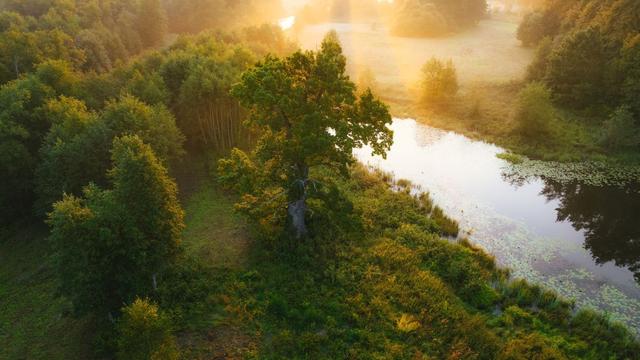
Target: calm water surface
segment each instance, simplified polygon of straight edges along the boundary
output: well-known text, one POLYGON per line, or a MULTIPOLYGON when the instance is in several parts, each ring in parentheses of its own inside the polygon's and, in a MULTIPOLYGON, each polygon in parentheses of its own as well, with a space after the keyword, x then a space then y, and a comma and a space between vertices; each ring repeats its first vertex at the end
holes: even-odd
POLYGON ((469 232, 469 238, 495 256, 500 264, 512 268, 514 276, 524 278, 547 286, 568 298, 573 298, 579 306, 588 306, 608 312, 613 317, 640 331, 640 287, 636 279, 640 280, 640 192, 636 189, 582 186, 578 184, 561 184, 539 178, 521 180, 509 176, 509 164, 495 156, 504 150, 488 143, 471 140, 461 135, 432 128, 409 120, 395 119, 393 126, 395 142, 386 160, 371 156, 368 149, 356 150, 356 156, 363 162, 394 173, 396 177, 410 180, 424 190, 430 192, 435 201, 460 223, 463 230, 469 232))

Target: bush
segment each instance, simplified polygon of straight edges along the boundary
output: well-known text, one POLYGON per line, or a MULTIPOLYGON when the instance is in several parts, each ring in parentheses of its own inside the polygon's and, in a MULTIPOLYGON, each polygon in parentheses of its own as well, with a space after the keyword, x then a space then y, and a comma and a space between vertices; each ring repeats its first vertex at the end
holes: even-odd
POLYGON ((565 356, 542 336, 538 334, 534 333, 519 339, 514 339, 508 342, 497 358, 501 360, 529 360, 533 359, 538 360, 557 360, 566 359, 565 356))
POLYGON ((552 36, 556 31, 558 27, 556 21, 550 14, 543 11, 534 11, 524 16, 524 17, 517 30, 517 38, 522 42, 523 46, 534 46, 540 43, 545 37, 552 36))
POLYGON ((425 105, 433 107, 439 107, 448 105, 458 92, 459 88, 456 69, 451 60, 444 62, 436 58, 432 58, 422 67, 422 100, 425 105))
POLYGON ((136 299, 133 303, 122 309, 123 317, 117 322, 117 330, 118 334, 117 345, 117 358, 131 360, 171 360, 180 358, 175 339, 171 332, 169 320, 163 314, 159 312, 158 306, 151 303, 148 300, 136 299))
POLYGON ((377 81, 374 73, 371 69, 367 67, 362 70, 358 73, 357 80, 356 84, 358 89, 358 93, 362 94, 369 90, 376 95, 380 93, 379 85, 377 81))
POLYGON ((629 107, 623 106, 615 110, 604 123, 602 142, 606 147, 613 150, 620 149, 637 147, 640 143, 640 130, 636 125, 629 107))
POLYGON ((519 95, 515 118, 517 123, 517 130, 521 135, 539 138, 550 134, 552 129, 552 124, 555 119, 555 111, 551 99, 551 92, 542 83, 534 82, 528 85, 521 91, 519 95))
POLYGON ((571 321, 570 325, 572 333, 590 345, 589 354, 591 358, 608 358, 631 359, 636 357, 640 350, 640 344, 635 340, 635 336, 621 324, 613 322, 605 316, 588 309, 584 309, 579 311, 571 321))

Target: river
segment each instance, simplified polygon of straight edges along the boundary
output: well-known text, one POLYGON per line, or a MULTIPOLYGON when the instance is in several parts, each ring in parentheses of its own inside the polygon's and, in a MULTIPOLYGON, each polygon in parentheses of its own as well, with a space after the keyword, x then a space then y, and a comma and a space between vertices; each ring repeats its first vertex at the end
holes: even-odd
MULTIPOLYGON (((392 173, 399 179, 407 179, 431 194, 435 201, 452 217, 459 221, 466 237, 495 256, 499 264, 510 268, 514 277, 524 278, 552 289, 567 298, 575 300, 577 305, 590 307, 604 311, 636 330, 640 330, 640 287, 629 267, 640 266, 640 194, 636 190, 613 187, 599 187, 576 184, 562 184, 540 178, 514 179, 509 176, 509 163, 496 157, 503 149, 494 145, 470 139, 462 135, 433 128, 409 119, 395 119, 392 127, 394 131, 394 144, 386 159, 371 156, 368 148, 357 150, 356 155, 360 161, 392 173)), ((640 268, 636 268, 637 275, 640 280, 640 268)))
MULTIPOLYGON (((638 189, 590 186, 576 183, 559 183, 538 177, 523 179, 511 176, 508 163, 496 157, 503 149, 496 146, 417 123, 410 119, 396 119, 393 124, 395 142, 386 159, 372 158, 366 148, 356 151, 357 157, 362 161, 409 180, 431 194, 435 201, 452 217, 459 221, 466 237, 496 257, 500 265, 510 268, 514 277, 523 278, 550 288, 569 299, 575 299, 577 306, 600 309, 640 333, 640 286, 633 275, 640 281, 640 193, 638 189)), ((329 23, 305 26, 294 34, 304 49, 315 49, 329 29, 337 32, 348 60, 349 72, 355 76, 362 67, 371 69, 388 94, 403 94, 416 83, 422 64, 433 55, 454 60, 462 88, 477 81, 508 81, 522 77, 533 58, 533 51, 520 46, 515 36, 518 23, 490 19, 481 21, 476 28, 450 37, 430 39, 401 38, 390 35, 388 30, 376 22, 361 24, 329 23)))

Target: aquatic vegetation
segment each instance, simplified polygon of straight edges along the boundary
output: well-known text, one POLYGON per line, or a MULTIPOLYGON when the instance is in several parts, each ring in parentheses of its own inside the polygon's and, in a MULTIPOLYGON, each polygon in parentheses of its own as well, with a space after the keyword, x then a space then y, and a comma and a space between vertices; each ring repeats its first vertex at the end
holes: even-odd
POLYGON ((594 186, 611 186, 622 187, 632 184, 640 183, 640 166, 614 164, 596 161, 574 162, 567 163, 554 161, 533 160, 523 156, 516 156, 508 154, 500 154, 498 157, 509 162, 503 169, 503 177, 510 182, 517 184, 521 184, 526 182, 533 178, 539 177, 565 184, 573 182, 578 182, 582 184, 594 186))
POLYGON ((496 155, 497 158, 504 160, 510 163, 511 164, 521 164, 524 160, 522 156, 518 154, 509 152, 503 152, 496 155))

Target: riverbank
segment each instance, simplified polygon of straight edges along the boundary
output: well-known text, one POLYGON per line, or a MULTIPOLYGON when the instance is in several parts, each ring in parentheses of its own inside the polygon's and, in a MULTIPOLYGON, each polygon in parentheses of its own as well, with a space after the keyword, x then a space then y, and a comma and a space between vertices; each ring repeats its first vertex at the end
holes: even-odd
MULTIPOLYGON (((340 192, 353 207, 355 228, 344 228, 327 242, 302 245, 286 251, 272 243, 261 241, 246 223, 233 212, 233 196, 222 191, 211 178, 199 181, 185 201, 187 227, 184 240, 185 258, 161 283, 154 299, 172 320, 184 358, 194 359, 215 357, 240 358, 369 358, 394 356, 400 358, 455 358, 506 359, 524 352, 562 358, 629 358, 640 349, 632 334, 619 325, 592 311, 573 311, 573 305, 552 292, 526 282, 510 280, 505 269, 497 267, 492 257, 464 240, 452 241, 441 237, 452 225, 436 208, 428 196, 415 196, 420 190, 407 181, 396 181, 387 174, 356 166, 351 170, 352 180, 335 179, 340 192)), ((45 282, 33 282, 27 288, 23 280, 3 283, 12 285, 3 291, 23 299, 12 298, 12 306, 0 312, 0 324, 13 326, 0 331, 1 354, 8 359, 31 358, 35 359, 93 357, 90 350, 95 344, 85 333, 92 327, 74 319, 60 307, 46 307, 47 301, 56 301, 68 309, 68 302, 55 296, 56 277, 49 268, 25 260, 47 257, 45 232, 34 234, 24 251, 12 251, 20 239, 4 244, 11 249, 12 261, 2 263, 2 279, 19 278, 15 273, 36 274, 45 282), (42 283, 48 290, 38 297, 41 307, 34 308, 31 293, 39 287, 42 283), (74 328, 54 338, 49 335, 57 328, 74 328), (30 313, 29 322, 19 314, 30 313)))
POLYGON ((539 164, 531 165, 532 159, 515 166, 497 156, 506 150, 492 144, 473 140, 460 134, 427 126, 412 119, 394 119, 394 143, 386 158, 371 157, 367 149, 355 152, 359 160, 410 181, 424 189, 445 212, 459 222, 462 230, 471 241, 496 257, 498 264, 510 268, 514 276, 547 286, 580 305, 605 311, 613 318, 624 322, 633 328, 640 329, 640 285, 633 278, 640 279, 640 251, 633 240, 638 235, 636 214, 640 211, 640 193, 637 188, 604 183, 590 168, 587 174, 595 184, 577 184, 569 177, 573 171, 579 176, 585 176, 583 170, 567 164, 543 162, 546 167, 541 169, 539 164), (545 172, 545 178, 538 177, 537 172, 545 172))
POLYGON ((417 90, 403 96, 385 96, 386 91, 381 91, 382 96, 397 116, 414 118, 422 123, 445 130, 454 131, 474 139, 494 143, 514 153, 523 155, 535 160, 567 162, 591 162, 608 163, 613 165, 640 169, 640 151, 611 151, 601 144, 602 130, 602 118, 591 118, 556 108, 556 119, 551 125, 550 134, 541 140, 519 135, 517 129, 518 124, 514 119, 518 93, 524 86, 518 81, 500 83, 480 82, 465 86, 454 100, 449 108, 436 110, 427 108, 418 101, 417 90))
POLYGON ((358 83, 364 72, 373 76, 366 85, 372 85, 374 92, 390 105, 393 115, 400 118, 411 118, 434 127, 454 131, 475 139, 494 143, 512 152, 538 160, 566 162, 603 162, 621 166, 640 167, 640 155, 637 151, 621 152, 611 152, 600 144, 603 116, 579 114, 557 109, 557 118, 551 127, 551 136, 536 141, 518 136, 514 116, 518 94, 523 87, 527 68, 534 58, 534 50, 522 47, 516 36, 519 18, 495 16, 491 19, 483 20, 473 29, 445 38, 407 38, 392 36, 383 25, 371 23, 330 23, 307 26, 295 34, 303 49, 314 50, 326 32, 334 29, 341 40, 351 76, 358 83), (448 109, 437 111, 426 109, 419 101, 420 70, 424 63, 434 56, 443 60, 451 60, 456 67, 460 91, 448 109))

